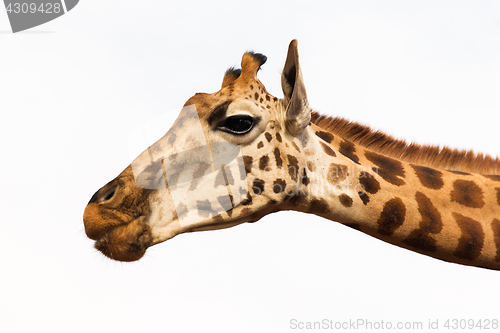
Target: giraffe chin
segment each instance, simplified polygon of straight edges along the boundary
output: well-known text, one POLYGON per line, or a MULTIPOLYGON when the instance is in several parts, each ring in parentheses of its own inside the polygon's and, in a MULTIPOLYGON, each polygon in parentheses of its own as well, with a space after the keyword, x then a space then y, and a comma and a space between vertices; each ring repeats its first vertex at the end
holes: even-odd
POLYGON ((148 247, 152 245, 153 238, 150 226, 144 221, 145 217, 140 217, 127 224, 119 226, 111 230, 111 231, 95 242, 95 248, 111 259, 119 261, 129 262, 141 259, 144 255, 148 247))

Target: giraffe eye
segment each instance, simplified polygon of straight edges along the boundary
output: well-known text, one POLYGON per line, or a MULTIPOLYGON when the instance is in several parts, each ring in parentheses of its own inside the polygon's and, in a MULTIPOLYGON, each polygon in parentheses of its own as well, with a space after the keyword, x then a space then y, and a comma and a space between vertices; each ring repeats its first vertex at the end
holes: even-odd
POLYGON ((220 127, 220 129, 229 133, 240 135, 246 134, 253 128, 254 124, 254 120, 251 116, 245 115, 237 115, 228 117, 225 121, 220 127))

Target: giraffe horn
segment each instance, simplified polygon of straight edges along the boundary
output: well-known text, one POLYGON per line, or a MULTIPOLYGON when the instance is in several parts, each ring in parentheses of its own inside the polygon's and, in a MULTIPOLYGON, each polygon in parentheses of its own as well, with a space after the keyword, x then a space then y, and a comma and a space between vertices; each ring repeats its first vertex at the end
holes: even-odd
POLYGON ((241 69, 237 69, 233 67, 230 67, 225 73, 221 87, 222 88, 226 87, 232 83, 237 79, 238 79, 241 74, 241 69))
POLYGON ((267 57, 263 54, 251 52, 246 52, 242 58, 241 66, 242 68, 240 77, 244 78, 248 78, 255 79, 258 71, 263 64, 267 61, 267 57))

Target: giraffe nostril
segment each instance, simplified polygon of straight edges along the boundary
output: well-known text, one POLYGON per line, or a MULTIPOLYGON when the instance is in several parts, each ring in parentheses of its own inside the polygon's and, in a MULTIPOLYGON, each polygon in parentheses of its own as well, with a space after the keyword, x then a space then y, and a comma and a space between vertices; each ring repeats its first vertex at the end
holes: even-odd
POLYGON ((116 187, 113 187, 115 188, 109 190, 105 195, 101 202, 105 202, 111 200, 114 196, 116 192, 116 187))
POLYGON ((93 195, 88 204, 95 203, 101 203, 106 202, 112 199, 116 193, 116 191, 117 187, 115 186, 113 187, 108 189, 104 191, 101 189, 99 190, 93 195))

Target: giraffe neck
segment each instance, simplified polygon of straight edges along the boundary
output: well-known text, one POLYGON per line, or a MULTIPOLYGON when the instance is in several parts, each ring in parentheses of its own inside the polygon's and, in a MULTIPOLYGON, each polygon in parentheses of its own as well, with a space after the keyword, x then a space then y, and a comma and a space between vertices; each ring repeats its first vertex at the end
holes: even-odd
POLYGON ((344 224, 392 244, 446 261, 495 269, 500 269, 500 176, 488 176, 435 169, 411 164, 385 156, 345 140, 311 123, 309 134, 312 139, 305 151, 308 180, 306 193, 298 195, 290 204, 298 210, 318 215, 344 224))

